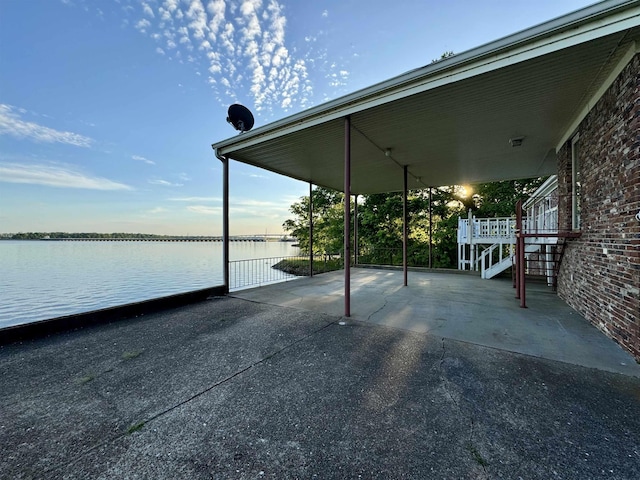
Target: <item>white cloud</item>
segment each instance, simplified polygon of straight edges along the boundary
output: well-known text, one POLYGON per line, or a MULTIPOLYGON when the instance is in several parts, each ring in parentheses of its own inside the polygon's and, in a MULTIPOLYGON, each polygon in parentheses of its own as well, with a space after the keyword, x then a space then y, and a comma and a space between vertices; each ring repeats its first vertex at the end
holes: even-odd
POLYGON ((296 59, 291 52, 297 51, 286 44, 286 32, 287 19, 282 4, 277 0, 168 0, 152 2, 144 0, 136 28, 148 34, 161 44, 155 50, 160 54, 168 54, 176 61, 186 57, 196 72, 208 71, 207 82, 214 91, 221 104, 226 105, 231 101, 241 101, 257 111, 270 112, 275 106, 286 109, 306 108, 312 99, 313 91, 307 70, 308 60, 306 55, 296 59))
MULTIPOLYGON (((31 122, 22 120, 19 114, 14 113, 14 107, 4 104, 0 104, 0 135, 4 134, 19 138, 25 138, 39 142, 54 143, 60 143, 83 147, 89 147, 94 141, 90 138, 76 133, 64 131, 60 131, 31 122)), ((17 111, 22 112, 22 110, 17 111)))
POLYGON ((168 210, 162 207, 156 207, 154 208, 149 210, 148 209, 146 213, 156 215, 156 214, 160 214, 168 211, 168 210))
POLYGON ((186 207, 188 211, 200 214, 209 215, 222 215, 222 207, 216 207, 200 205, 191 205, 186 207))
POLYGON ((162 179, 152 179, 147 181, 149 182, 147 183, 154 185, 166 186, 175 187, 180 187, 184 186, 183 184, 175 183, 170 182, 162 179))
POLYGON ((168 199, 169 201, 188 202, 222 202, 222 198, 216 197, 199 197, 195 196, 197 197, 173 197, 168 199))
POLYGON ((206 34, 208 33, 207 18, 203 4, 200 0, 192 0, 186 15, 189 20, 190 20, 189 27, 192 31, 194 37, 201 40, 205 38, 206 34))
POLYGON ((147 30, 151 25, 150 21, 146 19, 143 19, 136 23, 135 28, 142 32, 142 33, 146 33, 147 30))
POLYGON ((155 165, 155 162, 144 157, 137 155, 133 155, 131 158, 134 160, 143 162, 150 165, 155 165))
POLYGON ((219 30, 221 26, 224 22, 225 14, 225 0, 213 0, 208 3, 207 10, 211 17, 208 24, 209 30, 209 35, 211 40, 215 42, 219 30))
POLYGON ((325 9, 322 13, 322 17, 325 18, 329 16, 329 14, 328 10, 325 9))
POLYGON ((151 8, 148 3, 144 2, 142 2, 142 7, 144 14, 152 18, 155 17, 155 16, 152 9, 151 8))
POLYGON ((0 182, 41 185, 53 187, 98 190, 133 190, 130 186, 104 178, 88 175, 78 171, 71 167, 65 166, 35 164, 29 165, 14 163, 0 163, 0 182))

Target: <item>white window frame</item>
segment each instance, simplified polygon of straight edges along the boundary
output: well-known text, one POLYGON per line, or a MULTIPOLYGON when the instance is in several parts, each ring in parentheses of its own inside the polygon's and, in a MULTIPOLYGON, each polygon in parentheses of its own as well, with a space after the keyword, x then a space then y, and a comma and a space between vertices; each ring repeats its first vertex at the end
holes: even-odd
POLYGON ((572 200, 572 230, 581 230, 581 198, 582 194, 581 189, 582 185, 581 163, 579 143, 580 138, 578 133, 571 140, 571 170, 572 184, 571 182, 572 192, 571 198, 572 200))

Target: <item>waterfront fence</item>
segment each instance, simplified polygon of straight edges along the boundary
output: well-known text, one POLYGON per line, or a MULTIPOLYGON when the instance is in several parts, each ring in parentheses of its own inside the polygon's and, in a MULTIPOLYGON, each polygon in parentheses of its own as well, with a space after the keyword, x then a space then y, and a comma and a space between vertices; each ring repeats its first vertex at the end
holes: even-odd
MULTIPOLYGON (((229 261, 230 284, 228 288, 232 291, 292 280, 309 275, 309 255, 298 255, 296 256, 284 256, 264 258, 229 261)), ((315 257, 313 262, 322 262, 322 257, 315 257)))
MULTIPOLYGON (((392 248, 368 247, 361 247, 358 252, 357 265, 373 265, 396 266, 402 266, 403 262, 403 251, 402 247, 392 248)), ((429 253, 428 246, 419 245, 417 246, 409 246, 407 254, 407 260, 408 266, 415 267, 429 267, 429 253)))

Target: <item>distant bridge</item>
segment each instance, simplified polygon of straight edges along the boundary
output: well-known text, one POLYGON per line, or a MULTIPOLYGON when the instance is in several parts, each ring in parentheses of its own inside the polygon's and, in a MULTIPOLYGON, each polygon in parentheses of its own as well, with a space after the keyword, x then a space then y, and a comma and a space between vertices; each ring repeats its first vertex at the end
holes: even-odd
MULTIPOLYGON (((148 242, 223 242, 223 236, 165 236, 163 237, 116 237, 112 238, 94 237, 43 238, 42 240, 49 241, 82 241, 105 242, 123 241, 148 242)), ((261 234, 259 235, 235 235, 228 237, 231 242, 297 242, 296 238, 280 234, 261 234)))

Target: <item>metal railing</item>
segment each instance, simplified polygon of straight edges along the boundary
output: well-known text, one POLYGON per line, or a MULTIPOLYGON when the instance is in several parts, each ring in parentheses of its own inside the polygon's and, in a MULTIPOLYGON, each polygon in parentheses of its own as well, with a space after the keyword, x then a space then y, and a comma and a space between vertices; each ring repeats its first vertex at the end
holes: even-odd
POLYGON ((286 262, 295 263, 301 263, 306 259, 308 262, 309 257, 297 256, 283 256, 279 257, 274 257, 229 261, 229 290, 238 290, 246 288, 293 280, 303 275, 308 275, 308 266, 306 274, 299 271, 300 275, 289 273, 284 268, 286 262))
MULTIPOLYGON (((403 263, 403 251, 402 247, 394 248, 366 247, 360 247, 357 261, 358 265, 370 265, 401 266, 403 263)), ((429 263, 429 254, 428 247, 422 245, 415 247, 409 247, 407 254, 407 262, 408 266, 417 267, 428 267, 429 263)))

